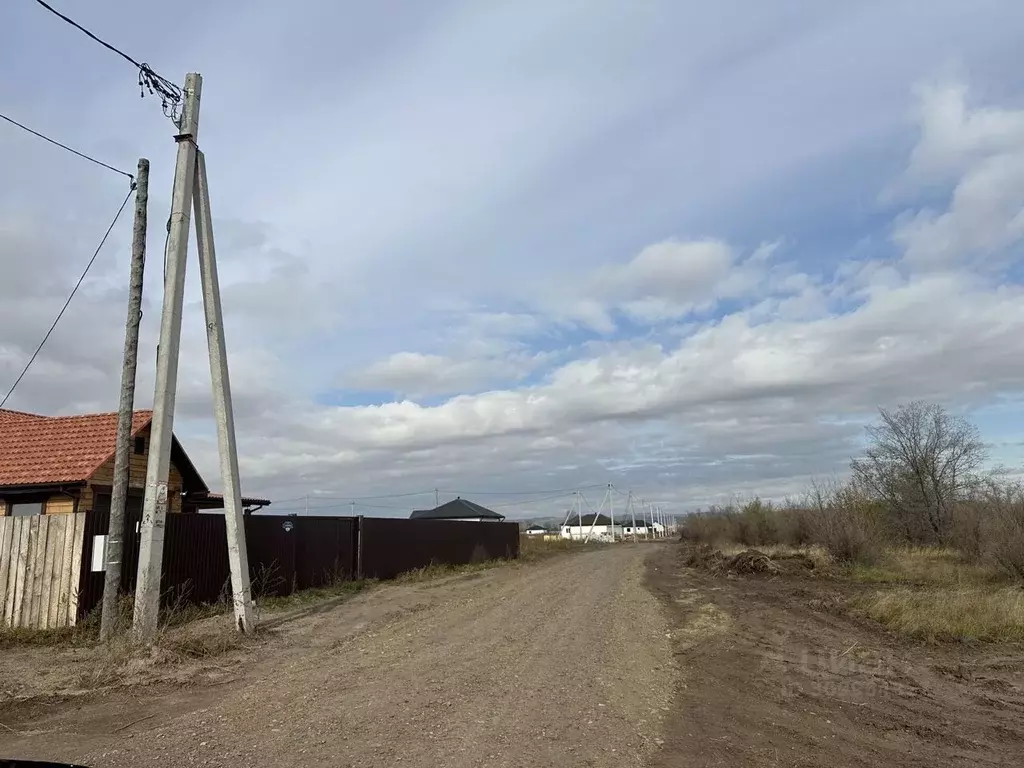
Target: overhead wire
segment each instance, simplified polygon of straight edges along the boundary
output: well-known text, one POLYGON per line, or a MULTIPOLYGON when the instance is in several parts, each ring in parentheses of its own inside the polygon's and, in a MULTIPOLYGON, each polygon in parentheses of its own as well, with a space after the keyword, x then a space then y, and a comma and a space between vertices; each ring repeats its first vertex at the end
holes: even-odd
MULTIPOLYGON (((374 500, 418 496, 435 493, 431 490, 427 492, 420 492, 359 497, 329 497, 321 496, 309 499, 311 506, 275 506, 274 510, 279 512, 307 510, 311 512, 335 510, 351 506, 379 509, 403 510, 408 508, 403 506, 364 503, 364 500, 374 500), (314 506, 313 503, 318 500, 333 501, 338 503, 314 506)), ((490 507, 501 508, 536 504, 569 497, 576 491, 567 491, 539 498, 522 499, 489 504, 490 507)), ((292 498, 279 500, 276 505, 299 501, 305 501, 305 497, 292 498)))
POLYGON ((542 498, 518 500, 514 501, 492 504, 489 505, 492 507, 499 507, 520 506, 534 504, 566 498, 574 494, 572 493, 559 493, 559 494, 542 498))
POLYGON ((476 496, 520 496, 553 494, 557 493, 562 494, 574 493, 579 490, 586 490, 601 487, 608 487, 605 483, 590 484, 592 485, 577 486, 570 488, 538 490, 534 491, 512 492, 493 492, 477 491, 451 491, 442 489, 438 492, 445 494, 462 494, 476 496))
POLYGON ((57 316, 17 378, 0 402, 0 408, 3 408, 31 367, 58 324, 91 269, 114 227, 119 219, 135 189, 134 182, 125 197, 78 280, 57 316))
POLYGON ((37 137, 90 162, 124 176, 128 177, 131 183, 135 184, 135 178, 133 174, 110 165, 39 132, 21 123, 6 115, 0 113, 0 118, 17 127, 37 137))
POLYGON ((145 96, 147 90, 150 95, 159 95, 164 114, 177 124, 182 97, 182 91, 179 86, 155 72, 148 64, 139 61, 96 35, 43 0, 35 0, 36 3, 83 33, 94 41, 126 60, 138 70, 138 84, 140 88, 140 96, 145 96))
POLYGON ((353 497, 345 496, 329 496, 316 494, 285 499, 280 500, 280 503, 299 501, 306 501, 313 502, 319 500, 341 501, 346 502, 366 500, 375 500, 397 498, 404 498, 429 494, 432 495, 436 492, 433 488, 424 491, 366 496, 357 496, 353 497))

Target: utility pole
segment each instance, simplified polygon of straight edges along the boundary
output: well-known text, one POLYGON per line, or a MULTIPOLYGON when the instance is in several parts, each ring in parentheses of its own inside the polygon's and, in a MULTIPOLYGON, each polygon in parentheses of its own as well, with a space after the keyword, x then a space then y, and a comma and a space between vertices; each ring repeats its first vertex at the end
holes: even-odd
POLYGON ((607 491, 609 502, 609 508, 611 524, 611 539, 614 544, 615 541, 615 527, 614 510, 613 489, 611 484, 609 482, 607 491))
POLYGON ((436 509, 439 505, 440 507, 439 500, 439 491, 436 487, 434 490, 435 496, 435 507, 436 509))
POLYGON ((122 572, 123 542, 125 531, 125 512, 130 470, 131 442, 138 353, 138 345, 142 306, 147 228, 149 160, 140 157, 137 167, 129 294, 116 439, 114 473, 108 531, 106 538, 104 588, 101 612, 100 641, 109 641, 116 627, 122 572))
POLYGON ((631 491, 629 491, 627 497, 627 504, 630 510, 632 523, 633 542, 636 543, 638 539, 636 527, 635 507, 633 501, 633 496, 631 491))
POLYGON ((197 150, 193 200, 196 219, 196 229, 201 281, 203 293, 214 410, 217 432, 223 495, 229 566, 236 624, 239 631, 247 632, 252 629, 252 610, 250 577, 247 553, 232 399, 213 228, 208 179, 204 152, 197 150))
POLYGON ((232 405, 217 274, 205 160, 197 146, 202 77, 190 72, 185 79, 183 111, 176 140, 178 147, 174 178, 161 325, 158 352, 150 453, 148 464, 133 628, 139 641, 152 642, 158 623, 165 525, 169 505, 168 484, 181 331, 181 319, 190 224, 193 204, 197 218, 197 232, 221 473, 224 486, 225 519, 236 625, 240 631, 252 630, 252 609, 232 405))
POLYGON ((138 639, 148 642, 155 636, 158 621, 164 538, 168 503, 168 481, 176 391, 186 262, 197 150, 196 143, 202 78, 190 73, 186 78, 179 136, 175 136, 178 146, 172 193, 172 203, 166 254, 164 294, 158 350, 152 426, 141 532, 140 551, 133 626, 138 639))

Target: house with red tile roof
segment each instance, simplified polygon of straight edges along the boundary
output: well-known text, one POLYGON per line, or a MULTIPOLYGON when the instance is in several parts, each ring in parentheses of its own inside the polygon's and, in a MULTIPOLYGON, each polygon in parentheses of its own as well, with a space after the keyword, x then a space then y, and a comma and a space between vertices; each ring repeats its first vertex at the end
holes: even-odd
MULTIPOLYGON (((53 514, 109 510, 113 476, 117 413, 106 413, 53 417, 0 409, 0 515, 53 514)), ((212 493, 177 440, 173 437, 168 485, 170 513, 195 513, 201 510, 223 508, 223 496, 212 493)), ((136 411, 133 416, 129 480, 128 511, 140 511, 145 487, 152 417, 152 411, 136 411)), ((243 505, 248 508, 267 506, 270 500, 243 497, 243 505)))

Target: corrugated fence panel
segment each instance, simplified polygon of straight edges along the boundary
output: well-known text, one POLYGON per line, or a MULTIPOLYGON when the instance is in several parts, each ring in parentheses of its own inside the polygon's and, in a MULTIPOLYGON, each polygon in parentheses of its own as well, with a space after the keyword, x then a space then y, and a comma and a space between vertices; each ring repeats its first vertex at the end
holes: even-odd
MULTIPOLYGON (((291 594, 295 590, 321 586, 356 577, 357 545, 361 527, 363 576, 384 579, 434 563, 458 565, 492 559, 519 557, 518 524, 381 518, 313 517, 258 515, 245 518, 245 528, 252 584, 255 597, 291 594)), ((163 605, 215 602, 230 594, 225 524, 222 514, 168 514, 165 537, 161 591, 163 605)), ((79 573, 77 615, 82 618, 101 602, 104 573, 90 569, 97 538, 106 534, 110 515, 106 504, 98 502, 96 510, 87 514, 75 572, 79 573)), ((139 552, 139 512, 130 508, 126 530, 121 586, 125 593, 134 592, 139 552)))
POLYGON ((162 601, 167 606, 183 603, 212 603, 218 601, 222 595, 230 596, 230 585, 225 589, 230 574, 228 561, 225 518, 221 515, 188 515, 180 514, 167 514, 164 548, 164 565, 161 585, 162 601))
POLYGON ((293 518, 284 518, 273 516, 248 516, 245 521, 245 526, 252 590, 255 597, 286 596, 294 592, 296 580, 296 556, 293 518))
POLYGON ((308 517, 296 519, 295 533, 296 537, 296 585, 298 590, 328 585, 339 580, 352 579, 355 574, 355 543, 357 519, 349 517, 308 517))
POLYGON ((362 518, 362 571, 365 578, 390 579, 403 572, 437 564, 460 565, 500 558, 516 558, 519 554, 519 526, 515 523, 421 520, 377 518, 362 518))
POLYGON ((67 607, 75 602, 79 586, 78 572, 74 558, 76 538, 82 535, 82 515, 63 514, 51 516, 0 517, 0 618, 5 626, 38 629, 49 629, 67 626, 74 622, 67 607))

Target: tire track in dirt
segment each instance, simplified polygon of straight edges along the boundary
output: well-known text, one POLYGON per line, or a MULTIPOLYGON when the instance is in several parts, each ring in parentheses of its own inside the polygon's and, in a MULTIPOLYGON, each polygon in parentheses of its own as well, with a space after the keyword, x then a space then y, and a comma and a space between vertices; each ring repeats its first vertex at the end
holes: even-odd
POLYGON ((624 545, 557 558, 538 564, 503 567, 438 584, 391 586, 373 591, 327 611, 285 624, 234 684, 150 696, 140 688, 70 711, 58 709, 18 725, 18 730, 49 733, 0 739, 0 753, 75 760, 91 766, 222 765, 291 766, 461 766, 642 765, 655 749, 675 684, 664 610, 642 584, 649 547, 624 545), (139 727, 110 733, 128 721, 128 707, 139 716, 154 715, 139 727))

